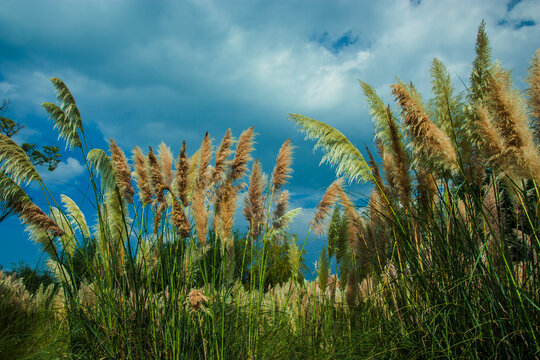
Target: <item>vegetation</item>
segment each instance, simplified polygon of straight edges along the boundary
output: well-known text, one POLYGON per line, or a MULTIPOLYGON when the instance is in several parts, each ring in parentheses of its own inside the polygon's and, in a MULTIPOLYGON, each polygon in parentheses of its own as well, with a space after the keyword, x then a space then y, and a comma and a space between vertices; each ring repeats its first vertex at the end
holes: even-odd
MULTIPOLYGON (((1 277, 2 304, 20 304, 41 330, 47 326, 57 341, 40 343, 37 353, 76 358, 142 359, 147 358, 253 359, 414 358, 534 358, 540 355, 539 226, 538 222, 540 166, 538 146, 539 51, 530 66, 526 97, 514 88, 508 71, 492 61, 483 22, 479 28, 470 86, 466 93, 455 93, 446 67, 435 58, 431 70, 434 97, 425 104, 413 85, 398 81, 390 87, 400 113, 384 103, 369 84, 361 82, 375 125, 375 138, 381 166, 367 148, 367 158, 339 131, 322 122, 294 113, 289 117, 324 153, 323 160, 335 166, 339 177, 328 188, 318 206, 310 228, 317 234, 327 234, 328 242, 319 256, 317 278, 310 282, 302 278, 303 248, 286 229, 300 209, 288 210, 289 193, 284 189, 291 171, 293 148, 288 139, 281 148, 269 181, 256 160, 249 169, 254 136, 252 127, 235 139, 228 130, 214 153, 211 137, 207 132, 199 149, 189 157, 185 141, 175 162, 169 148, 162 142, 157 152, 134 147, 131 166, 120 148, 111 139, 109 152, 87 148, 81 117, 71 93, 61 79, 51 79, 57 91, 59 104, 43 103, 67 144, 84 155, 95 197, 96 225, 89 226, 85 215, 73 200, 62 195, 62 207, 52 198, 23 150, 5 136, 0 135, 0 199, 17 212, 36 242, 51 256, 48 264, 58 283, 30 295, 14 277, 1 277), (373 183, 368 207, 358 209, 345 189, 345 181, 373 183), (48 216, 20 188, 21 182, 38 181, 52 205, 48 216), (249 230, 245 236, 234 230, 235 212, 242 195, 249 230)), ((13 346, 1 340, 0 355, 8 355, 13 346)), ((20 331, 7 329, 1 339, 14 339, 20 331)))

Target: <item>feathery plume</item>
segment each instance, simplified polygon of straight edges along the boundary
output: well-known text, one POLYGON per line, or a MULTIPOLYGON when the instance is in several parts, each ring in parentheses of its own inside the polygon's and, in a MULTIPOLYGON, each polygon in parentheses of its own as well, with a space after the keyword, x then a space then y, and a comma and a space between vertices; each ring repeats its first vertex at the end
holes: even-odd
POLYGON ((53 236, 56 237, 64 235, 64 233, 53 220, 44 213, 38 206, 33 203, 29 202, 20 210, 20 216, 25 223, 36 225, 41 229, 49 233, 53 236))
POLYGON ((220 182, 225 171, 229 163, 228 159, 233 152, 231 149, 233 142, 232 134, 230 129, 228 129, 223 138, 216 152, 216 156, 215 163, 212 176, 212 183, 216 184, 220 182))
POLYGON ((484 152, 488 156, 488 160, 492 163, 496 163, 499 159, 503 151, 503 142, 499 134, 492 124, 492 122, 489 118, 488 110, 484 105, 478 104, 476 109, 477 111, 477 117, 475 123, 476 132, 480 135, 476 137, 479 142, 477 144, 484 152))
POLYGON ((232 241, 231 236, 232 228, 234 224, 234 215, 236 208, 236 204, 237 194, 236 187, 231 184, 227 184, 222 197, 219 208, 219 229, 222 245, 221 249, 222 253, 229 248, 232 241))
POLYGON ((454 149, 448 136, 429 119, 421 105, 414 98, 419 96, 411 84, 411 91, 402 83, 392 84, 392 92, 402 109, 402 114, 405 118, 405 122, 408 131, 411 135, 414 149, 418 155, 418 160, 435 167, 437 169, 456 171, 457 157, 454 149))
POLYGON ((162 175, 165 186, 170 189, 172 184, 173 176, 172 169, 173 163, 173 159, 171 151, 169 147, 162 141, 159 146, 158 151, 158 157, 161 169, 162 169, 162 175))
POLYGON ((150 182, 152 187, 153 193, 158 203, 162 203, 165 202, 165 197, 164 192, 166 188, 165 184, 163 180, 162 171, 160 165, 156 156, 151 146, 149 146, 148 160, 148 164, 150 176, 150 182))
POLYGON ((25 182, 27 183, 33 180, 41 181, 41 178, 23 149, 16 144, 13 140, 0 132, 0 172, 4 173, 9 176, 18 184, 25 182))
POLYGON ((526 80, 529 86, 527 90, 528 99, 528 103, 531 111, 531 115, 534 120, 535 136, 537 142, 540 141, 540 49, 536 51, 536 52, 531 62, 531 64, 528 70, 528 76, 526 80))
POLYGON ((179 197, 183 205, 187 207, 187 198, 186 194, 188 185, 188 176, 190 164, 189 165, 189 160, 186 154, 186 145, 185 141, 183 141, 180 153, 177 160, 176 167, 175 179, 176 189, 179 197))
POLYGON ((124 153, 116 144, 112 138, 110 144, 111 156, 115 171, 116 178, 116 182, 123 198, 129 203, 133 203, 133 199, 134 191, 131 184, 131 173, 124 153))
POLYGON ((248 237, 250 234, 253 239, 258 239, 264 215, 263 193, 266 185, 264 181, 259 161, 256 160, 252 168, 248 192, 247 196, 244 199, 245 205, 244 210, 244 214, 249 226, 248 237))
POLYGON ((174 226, 178 229, 178 233, 181 238, 185 238, 189 236, 191 231, 191 227, 186 216, 184 209, 181 204, 180 204, 173 195, 173 203, 171 221, 174 226))
POLYGON ((504 146, 504 150, 502 155, 503 161, 507 164, 510 171, 523 178, 532 178, 540 182, 540 160, 531 130, 528 125, 528 120, 523 100, 515 89, 512 88, 511 80, 509 74, 497 65, 490 76, 489 100, 489 107, 493 114, 493 124, 503 141, 504 146))
POLYGON ((385 193, 385 186, 381 176, 379 168, 373 157, 373 156, 368 147, 366 145, 366 151, 368 154, 369 161, 368 162, 372 170, 373 176, 373 180, 375 191, 377 191, 381 195, 385 193))
POLYGON ((410 199, 412 185, 409 171, 410 163, 409 155, 406 150, 394 116, 391 111, 389 105, 387 108, 387 120, 390 143, 389 148, 392 152, 389 161, 393 162, 392 168, 395 169, 395 177, 398 188, 398 193, 402 204, 408 204, 410 199))
POLYGON ((210 171, 209 166, 212 154, 212 144, 211 146, 212 141, 209 136, 207 131, 202 142, 200 150, 199 169, 197 186, 202 189, 206 189, 209 181, 210 171))
POLYGON ((66 195, 62 194, 61 196, 61 200, 66 210, 66 213, 71 222, 72 226, 78 227, 85 238, 90 238, 90 234, 88 226, 84 215, 80 209, 74 201, 66 195))
POLYGON ((343 179, 339 178, 332 183, 327 189, 320 202, 317 207, 317 211, 311 223, 313 229, 318 235, 322 235, 323 231, 323 227, 324 221, 330 213, 331 208, 335 205, 342 191, 342 187, 343 179))
POLYGON ((371 169, 358 149, 352 145, 348 139, 340 132, 332 127, 322 122, 296 114, 290 114, 289 117, 300 129, 305 134, 307 139, 318 139, 313 149, 321 148, 325 153, 321 160, 321 163, 327 162, 331 165, 337 166, 337 176, 345 175, 352 183, 359 179, 367 182, 372 180, 371 169))
POLYGON ((203 248, 206 244, 206 235, 208 228, 208 212, 205 200, 205 195, 201 188, 197 188, 194 192, 192 198, 192 202, 191 207, 192 215, 195 221, 195 226, 197 233, 198 240, 203 248))
POLYGON ((197 289, 193 289, 188 293, 188 298, 186 302, 189 307, 191 311, 198 312, 201 310, 205 311, 205 307, 204 305, 207 301, 208 303, 209 298, 205 296, 202 290, 197 289))
POLYGON ((290 195, 288 190, 280 192, 280 193, 275 202, 276 206, 273 216, 273 220, 272 229, 282 229, 284 224, 282 223, 283 215, 287 212, 289 204, 289 199, 290 195))
POLYGON ((287 181, 287 179, 291 177, 290 174, 292 171, 291 167, 292 159, 292 151, 294 147, 290 143, 290 139, 287 139, 283 144, 279 151, 276 161, 272 176, 272 186, 274 193, 278 192, 281 188, 287 181))
POLYGON ((105 191, 115 188, 116 184, 116 177, 115 170, 112 163, 111 158, 101 149, 91 149, 87 156, 87 159, 90 164, 94 165, 97 174, 101 176, 101 180, 102 186, 105 191))
POLYGON ((251 159, 250 153, 253 149, 253 138, 254 136, 253 127, 250 128, 242 132, 238 140, 234 158, 232 162, 229 177, 229 181, 233 182, 242 178, 247 170, 247 164, 251 159))
POLYGON ((133 152, 133 159, 135 163, 135 170, 134 175, 139 191, 139 197, 143 204, 150 204, 152 200, 152 194, 151 190, 147 171, 146 158, 139 147, 135 146, 133 152))

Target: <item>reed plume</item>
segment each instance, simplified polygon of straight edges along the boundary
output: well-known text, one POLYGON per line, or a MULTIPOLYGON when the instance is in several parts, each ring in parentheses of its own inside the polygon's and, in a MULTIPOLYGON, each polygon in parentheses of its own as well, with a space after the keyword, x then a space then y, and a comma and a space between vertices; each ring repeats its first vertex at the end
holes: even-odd
POLYGON ((529 108, 530 108, 532 118, 534 119, 535 136, 537 143, 540 142, 540 49, 536 51, 536 52, 531 62, 531 64, 528 70, 528 76, 526 80, 529 86, 527 90, 529 108))
POLYGON ((19 210, 19 217, 27 224, 31 224, 48 233, 53 237, 59 237, 64 235, 64 233, 53 220, 42 211, 38 206, 31 202, 22 205, 19 210))
POLYGON ((88 162, 93 165, 97 173, 101 178, 102 187, 105 192, 116 188, 117 184, 116 175, 112 160, 102 149, 95 148, 90 151, 87 156, 88 162))
POLYGON ((272 176, 272 184, 273 192, 276 194, 287 181, 287 179, 291 177, 290 173, 292 172, 291 166, 292 160, 292 153, 293 147, 290 143, 290 139, 287 139, 283 144, 279 151, 276 161, 272 176))
POLYGON ((198 187, 193 193, 191 207, 192 215, 195 221, 195 227, 197 232, 197 236, 200 244, 204 248, 206 244, 206 235, 208 228, 208 210, 206 204, 204 191, 198 187))
POLYGON ((183 206, 187 206, 187 194, 189 167, 190 167, 189 160, 186 154, 186 143, 187 142, 183 141, 180 153, 178 157, 176 165, 175 180, 176 191, 179 198, 183 205, 183 206))
POLYGON ((419 102, 419 96, 412 85, 410 90, 402 83, 392 85, 392 93, 402 109, 402 113, 407 129, 411 136, 414 147, 417 154, 416 161, 431 165, 436 169, 448 170, 452 172, 456 170, 457 162, 457 158, 456 153, 447 135, 430 120, 419 102))
POLYGON ((66 213, 70 220, 72 226, 79 228, 82 234, 86 239, 90 239, 90 232, 84 215, 76 203, 72 199, 67 196, 62 194, 61 196, 61 200, 66 210, 66 213))
POLYGON ((233 243, 233 240, 231 236, 234 223, 234 215, 236 208, 236 202, 238 194, 235 186, 229 183, 223 191, 223 195, 220 202, 219 211, 219 229, 220 235, 222 256, 226 252, 230 255, 230 250, 233 243))
POLYGON ((247 170, 247 163, 252 159, 250 154, 253 149, 253 140, 254 136, 253 127, 250 128, 242 132, 238 140, 234 158, 231 165, 228 181, 233 182, 242 178, 247 170))
POLYGON ((172 168, 173 164, 173 157, 170 148, 162 141, 159 146, 158 153, 158 157, 161 169, 162 169, 162 175, 165 186, 170 189, 172 184, 173 176, 172 168))
POLYGON ((257 159, 253 165, 247 196, 244 199, 245 204, 244 211, 244 215, 249 225, 248 236, 249 238, 250 234, 253 239, 257 239, 259 235, 264 215, 264 204, 263 193, 266 186, 259 162, 257 159))
POLYGON ((229 164, 228 158, 232 155, 233 151, 231 149, 234 140, 230 129, 228 129, 225 134, 216 152, 216 156, 215 163, 212 175, 212 183, 216 184, 221 181, 226 169, 229 164))
POLYGON ((134 175, 135 181, 139 190, 139 198, 143 204, 150 204, 152 200, 152 193, 149 181, 146 162, 146 158, 139 147, 135 146, 133 150, 133 159, 135 163, 135 170, 134 175))
POLYGON ((490 77, 489 100, 489 107, 493 115, 493 124, 501 138, 504 146, 501 156, 503 162, 507 164, 507 168, 516 175, 523 178, 531 178, 540 181, 540 159, 531 130, 528 125, 528 120, 524 104, 522 99, 516 90, 512 88, 511 81, 509 74, 501 68, 497 66, 492 72, 490 77))
POLYGON ((165 202, 165 197, 164 192, 166 188, 165 184, 163 180, 162 171, 158 160, 151 146, 149 146, 148 161, 148 165, 150 177, 150 182, 154 196, 159 204, 165 202))
POLYGON ((112 138, 110 144, 111 157, 115 171, 116 178, 116 182, 122 196, 128 203, 133 203, 133 199, 134 191, 131 184, 131 173, 124 153, 116 144, 112 138))
POLYGON ((329 216, 331 208, 335 205, 341 194, 342 190, 343 179, 339 178, 334 181, 327 189, 320 202, 317 207, 317 212, 312 220, 311 225, 316 234, 322 235, 324 223, 325 219, 329 216))
POLYGON ((26 182, 27 183, 34 180, 37 181, 42 181, 34 166, 23 149, 16 144, 13 140, 0 132, 0 172, 1 172, 9 176, 18 184, 26 182))
POLYGON ((171 221, 173 225, 177 228, 178 233, 181 238, 185 238, 189 236, 191 231, 191 227, 188 220, 183 207, 176 199, 173 195, 171 200, 173 201, 171 221))
POLYGON ((285 190, 280 193, 275 202, 276 204, 275 210, 273 215, 273 219, 272 228, 276 230, 283 229, 284 226, 283 217, 287 211, 289 206, 289 201, 290 195, 288 190, 285 190))
POLYGON ((395 174, 393 175, 396 180, 397 192, 404 207, 409 203, 411 196, 411 189, 412 189, 410 173, 410 160, 409 155, 406 150, 394 116, 391 111, 389 105, 386 112, 387 116, 386 118, 388 129, 389 139, 391 152, 388 160, 392 163, 391 169, 395 169, 395 174))
POLYGON ((197 187, 201 189, 206 189, 209 184, 210 176, 210 162, 212 155, 212 141, 209 136, 208 132, 206 132, 201 145, 200 152, 199 167, 198 174, 197 187))
POLYGON ((321 148, 325 153, 321 160, 321 163, 327 162, 331 165, 337 166, 337 176, 343 175, 353 182, 360 179, 367 182, 372 180, 371 169, 358 149, 340 132, 334 128, 322 122, 297 114, 290 114, 289 117, 296 125, 306 135, 306 139, 317 139, 314 149, 321 148))

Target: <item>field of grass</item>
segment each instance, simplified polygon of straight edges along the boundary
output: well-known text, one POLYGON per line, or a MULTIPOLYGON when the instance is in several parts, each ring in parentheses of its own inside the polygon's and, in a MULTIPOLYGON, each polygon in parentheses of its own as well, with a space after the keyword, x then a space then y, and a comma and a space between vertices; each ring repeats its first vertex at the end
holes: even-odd
POLYGON ((444 65, 435 58, 430 71, 433 85, 432 98, 425 103, 413 85, 398 80, 390 88, 396 104, 387 106, 368 83, 360 82, 375 125, 376 157, 366 148, 366 158, 338 129, 302 115, 290 114, 290 119, 323 153, 323 160, 336 168, 338 178, 328 188, 307 231, 327 236, 327 243, 319 257, 315 280, 303 279, 305 240, 288 233, 288 227, 301 210, 289 208, 288 186, 294 147, 288 140, 281 145, 271 176, 264 174, 258 161, 252 160, 254 129, 249 127, 235 139, 229 130, 216 146, 208 133, 197 151, 190 151, 184 142, 175 160, 165 143, 146 152, 135 146, 130 161, 112 139, 108 151, 87 148, 81 115, 67 86, 60 79, 52 78, 59 102, 42 104, 68 146, 85 158, 96 213, 85 215, 69 196, 54 199, 23 150, 8 137, 0 134, 0 202, 19 215, 33 239, 50 257, 47 264, 57 280, 52 284, 27 289, 20 278, 0 272, 0 359, 14 359, 439 359, 540 358, 539 209, 540 205, 540 51, 532 58, 526 93, 515 89, 508 71, 492 61, 483 23, 478 30, 473 71, 465 91, 456 92, 444 65), (346 183, 373 183, 368 207, 355 207, 346 183), (38 183, 49 205, 47 213, 34 204, 21 186, 30 182, 38 183), (235 212, 242 211, 250 227, 246 234, 234 228, 235 212))

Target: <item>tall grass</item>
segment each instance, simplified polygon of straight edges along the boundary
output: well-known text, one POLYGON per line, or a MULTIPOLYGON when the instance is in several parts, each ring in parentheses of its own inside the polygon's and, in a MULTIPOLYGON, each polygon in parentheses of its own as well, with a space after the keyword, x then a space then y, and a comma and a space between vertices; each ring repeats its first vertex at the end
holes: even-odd
MULTIPOLYGON (((293 147, 287 139, 279 151, 271 177, 264 175, 261 164, 251 158, 255 133, 251 127, 235 140, 228 130, 214 152, 213 138, 207 132, 198 150, 190 153, 184 141, 176 161, 165 143, 145 153, 135 146, 131 163, 112 139, 109 151, 87 148, 81 115, 67 86, 60 79, 51 79, 58 93, 58 104, 43 104, 68 145, 84 156, 92 189, 95 214, 86 214, 66 195, 57 203, 18 145, 2 138, 0 157, 1 200, 10 205, 27 225, 32 238, 48 252, 59 286, 42 289, 39 302, 22 290, 2 292, 2 300, 32 305, 33 313, 45 314, 55 342, 48 349, 70 358, 147 359, 220 359, 449 358, 535 358, 540 352, 540 318, 538 213, 540 197, 537 186, 540 162, 537 140, 529 115, 536 116, 538 59, 536 55, 530 69, 528 99, 514 89, 507 71, 491 63, 489 45, 483 23, 479 29, 469 92, 456 94, 447 69, 436 59, 432 67, 433 98, 425 104, 414 86, 399 81, 390 88, 400 113, 384 102, 367 83, 361 82, 375 125, 380 166, 368 149, 368 160, 342 133, 324 123, 296 114, 290 116, 297 126, 324 151, 324 159, 350 182, 372 182, 368 206, 358 210, 341 177, 332 183, 320 202, 308 233, 327 234, 328 243, 319 256, 316 279, 308 282, 302 277, 304 245, 286 231, 300 209, 288 210, 289 193, 284 188, 291 172, 293 147), (49 216, 35 205, 20 186, 30 180, 38 183, 50 205, 49 216), (235 214, 241 205, 249 227, 245 236, 234 229, 235 214)), ((21 289, 13 278, 0 287, 21 289)))

